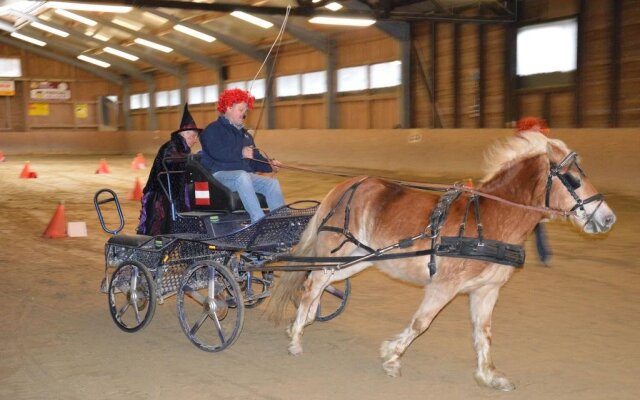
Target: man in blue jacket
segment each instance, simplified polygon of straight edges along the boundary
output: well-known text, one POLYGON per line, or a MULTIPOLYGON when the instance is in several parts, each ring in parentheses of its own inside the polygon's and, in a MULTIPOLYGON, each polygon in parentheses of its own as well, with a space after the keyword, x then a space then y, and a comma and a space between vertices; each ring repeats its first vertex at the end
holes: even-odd
POLYGON ((217 108, 221 115, 217 120, 207 126, 200 136, 200 140, 202 148, 202 164, 212 173, 214 177, 231 190, 237 192, 253 223, 264 217, 264 213, 259 203, 256 193, 264 194, 269 209, 273 210, 284 205, 284 200, 278 179, 256 174, 256 172, 277 172, 280 164, 277 160, 266 160, 255 147, 253 137, 244 127, 244 123, 248 110, 253 108, 254 98, 247 92, 241 89, 227 89, 220 95, 217 108))

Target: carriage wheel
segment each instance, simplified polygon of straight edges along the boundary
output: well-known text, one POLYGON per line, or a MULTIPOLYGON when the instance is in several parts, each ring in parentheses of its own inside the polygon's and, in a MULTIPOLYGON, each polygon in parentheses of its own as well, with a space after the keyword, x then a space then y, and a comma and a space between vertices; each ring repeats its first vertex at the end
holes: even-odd
POLYGON ((248 290, 249 273, 243 275, 243 281, 239 284, 244 294, 244 304, 246 308, 254 308, 261 304, 269 295, 268 291, 273 281, 273 272, 261 272, 261 277, 251 275, 251 279, 250 290, 248 290))
POLYGON ((350 294, 351 288, 350 279, 345 279, 344 281, 336 282, 326 287, 322 294, 316 314, 316 320, 322 322, 331 320, 341 314, 345 308, 350 294))
POLYGON ((148 269, 142 263, 135 261, 126 261, 117 267, 110 280, 108 290, 108 297, 110 313, 117 326, 123 331, 131 333, 139 331, 149 324, 154 314, 156 306, 156 298, 155 283, 148 269))
POLYGON ((177 295, 177 308, 180 324, 184 333, 194 345, 204 351, 215 352, 221 351, 233 344, 238 338, 242 328, 244 319, 244 309, 243 298, 239 286, 231 272, 220 263, 210 261, 201 264, 197 264, 188 269, 182 279, 177 295))

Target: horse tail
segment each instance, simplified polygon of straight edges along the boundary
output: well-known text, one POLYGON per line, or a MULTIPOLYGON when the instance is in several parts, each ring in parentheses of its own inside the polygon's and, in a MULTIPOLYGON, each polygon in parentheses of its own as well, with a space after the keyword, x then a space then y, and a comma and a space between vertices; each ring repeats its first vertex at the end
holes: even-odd
MULTIPOLYGON (((268 318, 278 325, 282 320, 288 304, 298 304, 301 294, 304 282, 308 276, 308 271, 282 271, 273 291, 266 311, 268 318)), ((320 217, 317 211, 305 229, 298 244, 292 249, 291 256, 312 256, 316 253, 314 246, 317 239, 317 227, 320 217)))

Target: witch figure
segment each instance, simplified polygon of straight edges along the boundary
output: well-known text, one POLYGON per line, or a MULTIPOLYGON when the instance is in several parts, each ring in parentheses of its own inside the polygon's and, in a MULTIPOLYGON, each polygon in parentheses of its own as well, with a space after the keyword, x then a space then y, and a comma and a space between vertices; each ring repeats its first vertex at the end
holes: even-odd
POLYGON ((143 190, 142 205, 137 233, 152 236, 171 233, 176 211, 187 211, 191 208, 186 190, 184 174, 179 173, 173 174, 167 174, 163 163, 163 159, 169 171, 175 171, 184 170, 186 157, 191 152, 191 148, 198 140, 198 136, 202 130, 197 127, 188 109, 188 104, 185 104, 182 118, 179 129, 171 133, 170 140, 161 146, 154 160, 146 185, 143 190), (173 207, 166 193, 162 186, 171 193, 173 201, 173 207), (165 159, 175 159, 183 158, 179 161, 165 159))

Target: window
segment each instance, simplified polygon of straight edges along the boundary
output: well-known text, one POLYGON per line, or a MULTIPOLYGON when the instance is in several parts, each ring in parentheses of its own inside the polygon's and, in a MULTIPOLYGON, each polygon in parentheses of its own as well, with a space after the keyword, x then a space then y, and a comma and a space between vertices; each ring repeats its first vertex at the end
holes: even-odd
POLYGON ((207 103, 214 103, 218 101, 219 95, 218 91, 219 93, 218 85, 209 85, 204 87, 204 102, 207 103))
POLYGON ((197 86, 199 87, 194 87, 188 88, 187 95, 189 105, 190 104, 202 104, 204 101, 204 87, 202 86, 197 86))
POLYGON ((226 85, 226 88, 229 89, 234 89, 236 88, 241 89, 246 91, 247 90, 246 87, 247 86, 245 81, 238 81, 236 82, 231 82, 226 85))
POLYGON ((298 96, 301 92, 300 85, 300 77, 299 73, 294 75, 289 75, 277 77, 276 84, 276 97, 298 96))
POLYGON ((133 110, 141 108, 141 103, 140 94, 134 94, 130 96, 130 109, 133 110))
POLYGON ((547 73, 572 71, 576 69, 577 59, 577 20, 573 18, 565 20, 526 26, 519 29, 517 35, 517 76, 524 76, 547 73))
POLYGON ((18 58, 0 58, 0 77, 21 77, 22 75, 21 64, 21 60, 18 58))
POLYGON ((369 66, 369 88, 373 89, 376 88, 383 88, 401 85, 401 61, 393 61, 389 62, 374 64, 369 66))
POLYGON ((338 69, 337 74, 337 91, 339 92, 363 90, 367 89, 368 85, 368 76, 367 65, 363 66, 360 66, 338 69))
POLYGON ((302 94, 305 95, 324 93, 327 91, 327 71, 319 71, 317 72, 304 73, 302 76, 302 94))
POLYGON ((256 99, 263 99, 265 96, 265 79, 258 79, 254 81, 251 83, 250 81, 248 90, 255 98, 256 99))
POLYGON ((150 94, 148 93, 142 93, 141 95, 140 93, 141 99, 141 108, 149 108, 150 106, 150 94))
POLYGON ((156 105, 156 107, 160 108, 161 107, 167 107, 169 104, 169 92, 167 91, 160 91, 155 93, 156 105))
POLYGON ((180 90, 178 89, 173 89, 175 90, 171 90, 168 92, 169 100, 169 106, 179 106, 181 103, 181 97, 180 90))

